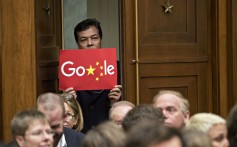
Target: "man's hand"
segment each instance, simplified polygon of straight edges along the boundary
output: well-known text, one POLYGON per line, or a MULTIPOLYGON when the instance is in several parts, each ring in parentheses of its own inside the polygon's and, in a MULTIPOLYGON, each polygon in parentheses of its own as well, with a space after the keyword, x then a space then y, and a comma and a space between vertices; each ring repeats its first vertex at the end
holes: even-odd
POLYGON ((74 87, 69 87, 71 88, 68 88, 62 92, 64 93, 68 93, 72 95, 73 95, 73 96, 76 100, 77 96, 76 91, 72 88, 74 87))
POLYGON ((121 93, 122 85, 116 85, 112 90, 111 89, 109 94, 108 95, 109 98, 111 102, 112 103, 116 102, 120 99, 122 92, 121 93))

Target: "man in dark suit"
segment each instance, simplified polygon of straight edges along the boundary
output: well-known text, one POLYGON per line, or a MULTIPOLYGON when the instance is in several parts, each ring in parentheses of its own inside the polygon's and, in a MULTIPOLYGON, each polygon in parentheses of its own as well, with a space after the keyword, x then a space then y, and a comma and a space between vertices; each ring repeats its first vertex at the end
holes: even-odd
POLYGON ((63 146, 72 147, 80 147, 82 142, 83 137, 84 139, 84 134, 68 128, 64 128, 63 125, 64 116, 65 112, 64 105, 62 98, 57 94, 51 93, 44 93, 39 96, 37 100, 37 109, 45 114, 47 118, 49 121, 51 128, 55 131, 54 140, 54 146, 59 147, 65 147, 63 146))
MULTIPOLYGON (((91 128, 96 126, 100 123, 104 121, 109 119, 109 111, 112 104, 120 100, 121 94, 122 85, 115 85, 115 87, 114 88, 110 90, 106 89, 102 90, 91 90, 75 91, 72 86, 64 91, 64 92, 73 94, 78 101, 81 106, 83 115, 84 123, 84 127, 82 131, 82 132, 86 133, 91 128)), ((101 48, 101 44, 103 33, 102 35, 102 30, 99 22, 95 19, 85 19, 76 26, 74 30, 74 34, 75 40, 78 46, 78 49, 96 49, 101 48)), ((120 84, 119 75, 118 77, 118 84, 120 84)), ((118 75, 119 73, 119 65, 118 67, 118 75)), ((86 83, 82 83, 80 84, 84 84, 86 83)))

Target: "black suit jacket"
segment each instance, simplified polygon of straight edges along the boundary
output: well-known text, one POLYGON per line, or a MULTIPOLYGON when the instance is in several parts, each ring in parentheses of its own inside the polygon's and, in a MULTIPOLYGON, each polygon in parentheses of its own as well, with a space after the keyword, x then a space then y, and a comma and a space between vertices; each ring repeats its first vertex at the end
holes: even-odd
POLYGON ((82 141, 85 135, 83 133, 75 131, 75 130, 67 128, 64 128, 64 132, 66 143, 67 143, 67 147, 81 147, 82 145, 82 141))
MULTIPOLYGON (((96 126, 102 122, 109 119, 109 111, 111 107, 110 101, 108 97, 110 90, 85 90, 83 91, 77 91, 77 99, 82 109, 83 116, 84 122, 84 127, 82 131, 83 133, 87 133, 87 131, 96 126)), ((117 62, 118 72, 117 83, 120 84, 120 69, 119 62, 117 62)), ((85 84, 87 83, 82 83, 85 84)))

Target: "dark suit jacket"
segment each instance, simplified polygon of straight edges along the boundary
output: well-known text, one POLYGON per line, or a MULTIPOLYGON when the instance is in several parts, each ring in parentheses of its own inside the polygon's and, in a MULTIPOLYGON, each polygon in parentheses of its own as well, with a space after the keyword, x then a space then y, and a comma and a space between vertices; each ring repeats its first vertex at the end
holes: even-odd
MULTIPOLYGON (((93 127, 97 126, 99 124, 104 121, 109 119, 109 111, 111 107, 110 100, 108 99, 108 95, 110 91, 111 90, 84 90, 82 91, 77 91, 77 99, 82 109, 83 116, 84 122, 84 126, 82 132, 85 133, 93 127)), ((119 62, 117 62, 118 72, 117 83, 120 84, 120 69, 119 62)), ((82 83, 85 84, 87 83, 82 83)))
POLYGON ((67 147, 81 147, 82 141, 85 135, 82 133, 76 131, 72 129, 66 128, 64 128, 64 132, 65 138, 67 145, 67 147))

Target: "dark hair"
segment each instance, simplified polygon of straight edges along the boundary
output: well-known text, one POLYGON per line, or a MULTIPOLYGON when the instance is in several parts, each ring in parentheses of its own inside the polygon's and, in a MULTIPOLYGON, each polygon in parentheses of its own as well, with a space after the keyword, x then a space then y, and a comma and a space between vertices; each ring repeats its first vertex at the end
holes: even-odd
POLYGON ((107 122, 104 122, 94 128, 93 128, 88 132, 83 140, 82 145, 84 147, 124 147, 126 136, 125 132, 119 127, 117 125, 110 121, 105 121, 107 122))
POLYGON ((237 146, 237 124, 236 126, 237 122, 237 103, 231 110, 228 117, 227 121, 228 133, 228 138, 230 146, 230 147, 234 147, 237 146))
POLYGON ((162 125, 160 125, 154 122, 145 120, 146 121, 143 121, 139 124, 131 129, 128 134, 127 141, 125 147, 147 147, 147 146, 159 144, 172 139, 175 137, 176 137, 179 139, 182 146, 183 147, 187 146, 186 145, 183 138, 182 134, 179 129, 168 127, 166 127, 162 125))
POLYGON ((102 35, 102 30, 100 24, 100 22, 93 18, 94 19, 86 19, 79 23, 77 25, 74 29, 74 34, 75 40, 78 44, 78 37, 77 33, 83 31, 87 30, 89 27, 94 26, 97 28, 100 38, 102 39, 103 33, 102 35))
POLYGON ((157 108, 151 105, 141 105, 137 106, 128 112, 123 121, 122 126, 125 131, 129 131, 132 127, 136 125, 143 120, 154 121, 160 124, 162 124, 164 121, 164 117, 162 111, 157 108))

